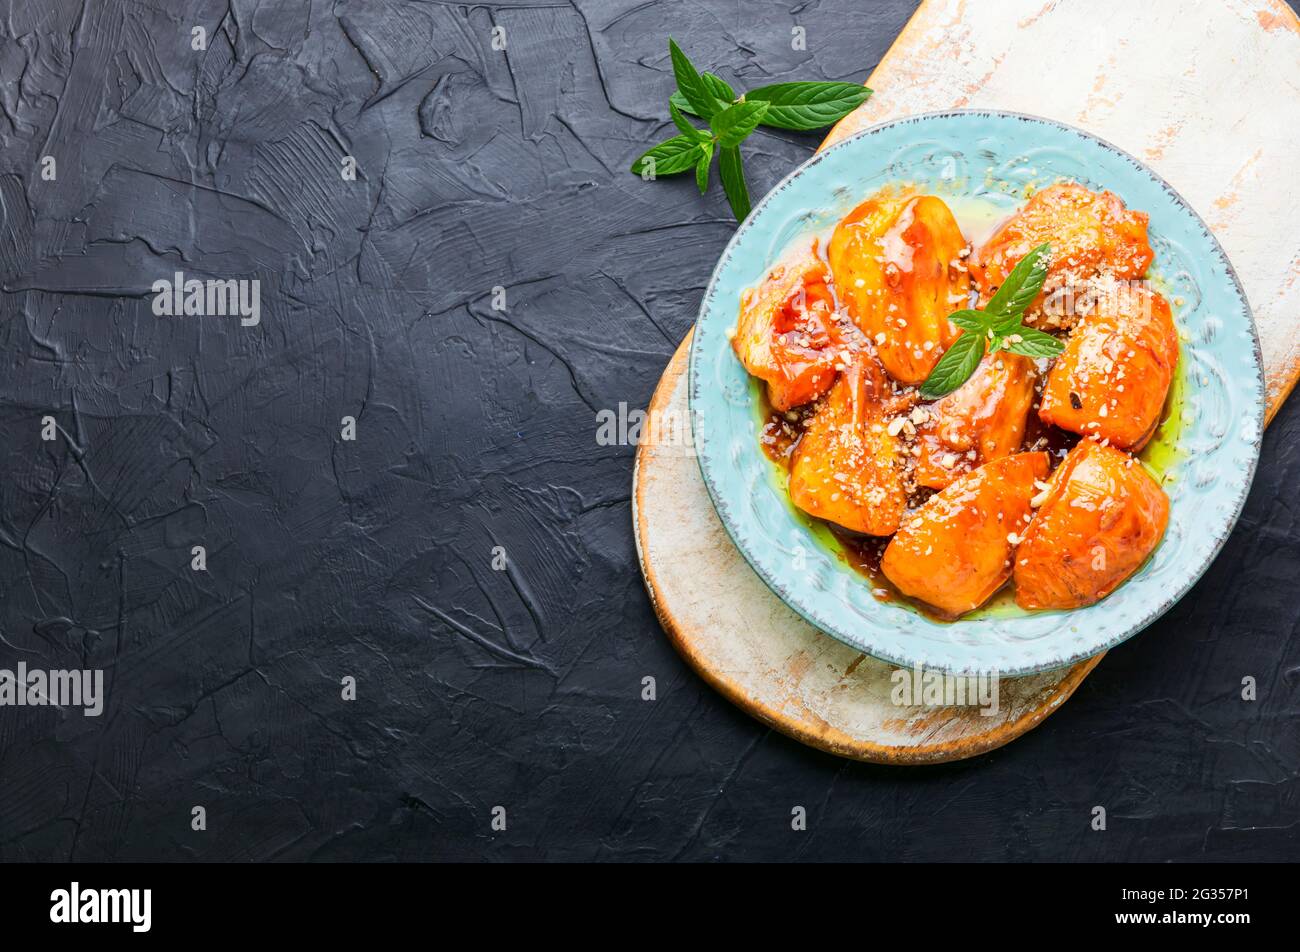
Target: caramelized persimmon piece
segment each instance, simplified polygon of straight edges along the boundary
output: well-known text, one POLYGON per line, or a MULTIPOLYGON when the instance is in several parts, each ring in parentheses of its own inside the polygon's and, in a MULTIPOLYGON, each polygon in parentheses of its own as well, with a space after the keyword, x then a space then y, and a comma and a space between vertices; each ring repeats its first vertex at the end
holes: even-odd
POLYGON ((809 422, 805 432, 793 454, 789 484, 790 501, 805 512, 857 532, 881 536, 894 533, 907 505, 901 466, 901 451, 897 437, 889 434, 883 420, 905 408, 915 398, 897 395, 876 358, 863 353, 843 372, 809 422))
POLYGON ((1148 242, 1147 213, 1128 210, 1120 198, 1108 191, 1094 192, 1074 182, 1052 185, 1034 194, 1016 213, 998 227, 970 259, 970 270, 985 302, 995 292, 1022 257, 1040 244, 1051 242, 1051 261, 1041 293, 1024 313, 1024 323, 1033 327, 1067 327, 1074 322, 1073 300, 1086 295, 1086 285, 1099 276, 1122 280, 1143 278, 1154 254, 1148 242))
POLYGON ((737 329, 731 345, 748 372, 766 382, 770 404, 781 412, 812 401, 827 391, 835 380, 839 337, 834 316, 835 304, 828 284, 830 276, 823 261, 817 256, 815 241, 811 248, 772 269, 758 286, 743 293, 737 329))
POLYGON ((927 603, 952 618, 979 607, 1011 577, 1014 550, 1026 526, 1036 482, 1048 474, 1049 460, 1046 453, 1033 452, 1005 456, 966 474, 935 495, 906 520, 883 553, 881 571, 902 592, 927 603))
POLYGON ((1168 523, 1169 503, 1164 491, 1136 459, 1121 451, 1092 440, 1083 440, 1070 452, 1051 477, 1048 487, 1018 550, 1014 572, 1017 605, 1026 609, 1070 609, 1089 605, 1108 595, 1142 565, 1161 539, 1168 523))
POLYGON ((894 379, 909 385, 921 383, 960 331, 947 320, 948 314, 967 305, 970 282, 959 256, 967 245, 947 205, 940 198, 885 189, 858 206, 837 225, 827 249, 837 291, 854 323, 874 342, 884 367, 894 379))
POLYGON ((943 489, 959 477, 984 464, 1016 452, 1023 441, 1027 416, 1033 399, 1036 373, 1033 361, 1026 357, 1001 351, 985 356, 969 380, 931 405, 913 412, 913 420, 919 419, 917 441, 920 450, 914 479, 919 486, 943 489))
POLYGON ((1144 289, 1120 287, 1098 299, 1097 310, 1081 319, 1072 330, 1065 350, 1049 372, 1039 411, 1042 421, 1076 433, 1105 440, 1122 449, 1139 450, 1148 441, 1158 425, 1178 358, 1178 337, 1167 301, 1160 294, 1144 289))

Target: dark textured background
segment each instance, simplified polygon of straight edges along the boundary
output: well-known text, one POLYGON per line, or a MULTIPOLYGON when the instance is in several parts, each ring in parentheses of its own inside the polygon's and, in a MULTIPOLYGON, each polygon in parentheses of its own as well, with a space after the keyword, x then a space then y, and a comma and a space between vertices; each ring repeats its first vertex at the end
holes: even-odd
MULTIPOLYGON (((0 708, 0 859, 1040 859, 1293 858, 1300 854, 1300 526, 1300 407, 1293 402, 1268 432, 1251 502, 1225 551, 1189 597, 1145 635, 1112 652, 1063 710, 1012 746, 958 766, 897 771, 837 761, 766 730, 711 692, 678 659, 656 625, 637 570, 630 523, 631 448, 595 444, 597 409, 645 405, 735 224, 717 188, 703 201, 686 178, 644 184, 625 169, 647 142, 668 135, 666 34, 682 40, 696 60, 743 86, 790 78, 863 80, 911 13, 912 2, 741 3, 730 1, 452 4, 436 2, 4 2, 0 36, 0 667, 105 667, 109 706, 100 719, 44 708, 0 708), (153 316, 149 285, 179 269, 191 275, 261 280, 263 323, 153 316), (65 433, 53 444, 39 439, 41 416, 53 413, 65 433), (808 807, 809 831, 790 831, 791 806, 808 807), (193 544, 208 547, 208 572, 189 570, 193 544), (1238 699, 1243 675, 1259 679, 1257 703, 1238 699), (1108 832, 1088 829, 1094 804, 1109 809, 1108 832), (507 806, 509 830, 493 834, 488 811, 507 806), (357 442, 340 441, 340 417, 357 416, 357 442), (508 286, 508 312, 489 308, 492 286, 508 286), (790 50, 792 24, 807 27, 808 52, 790 50), (37 162, 55 155, 58 181, 40 181, 37 162), (642 676, 658 678, 658 701, 639 700, 642 676), (193 25, 208 28, 208 51, 189 49, 193 25), (357 182, 338 175, 344 153, 360 162, 357 182), (339 680, 357 677, 359 700, 341 701, 339 680), (507 53, 490 50, 492 25, 506 27, 507 53), (208 831, 189 829, 195 804, 207 807, 208 831), (508 550, 509 572, 491 570, 495 545, 508 550)), ((753 191, 760 195, 813 150, 819 136, 762 132, 745 144, 753 191)))

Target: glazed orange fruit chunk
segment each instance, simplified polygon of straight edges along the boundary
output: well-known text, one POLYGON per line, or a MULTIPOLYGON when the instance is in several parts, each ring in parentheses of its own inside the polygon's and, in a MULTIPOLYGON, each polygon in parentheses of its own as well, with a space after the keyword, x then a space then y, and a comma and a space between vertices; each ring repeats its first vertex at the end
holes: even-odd
POLYGON ((916 463, 915 481, 920 486, 942 490, 959 477, 986 463, 1011 454, 1019 449, 1024 438, 1026 422, 1033 398, 1036 373, 1033 361, 1026 357, 1001 351, 985 356, 969 380, 934 403, 913 413, 913 420, 920 416, 916 437, 920 452, 916 463))
POLYGON ((1049 456, 1039 451, 1002 457, 962 476, 925 502, 913 515, 907 516, 882 556, 881 571, 901 592, 926 603, 953 619, 984 604, 1011 576, 1014 551, 1027 524, 1036 481, 1047 477, 1049 456))
POLYGON ((875 342, 881 362, 894 379, 908 385, 920 384, 960 331, 947 320, 948 314, 966 305, 970 282, 959 256, 967 244, 948 206, 940 198, 885 189, 858 206, 837 225, 828 247, 828 257, 840 298, 856 326, 875 342))
POLYGON ((1148 290, 1123 287, 1100 298, 1096 310, 1081 319, 1072 330, 1065 349, 1048 374, 1039 410, 1040 419, 1063 429, 1104 440, 1122 449, 1139 450, 1147 443, 1159 423, 1178 358, 1178 337, 1167 301, 1159 294, 1148 290))
POLYGON ((868 353, 860 353, 840 376, 814 414, 792 457, 789 485, 790 500, 803 511, 856 532, 880 536, 889 535, 897 529, 907 502, 900 462, 901 450, 897 437, 888 433, 884 420, 905 407, 912 398, 897 395, 877 360, 868 353))
POLYGON ((1050 478, 1047 491, 1017 551, 1014 572, 1017 605, 1025 609, 1071 609, 1089 605, 1108 595, 1140 567, 1162 538, 1168 522, 1169 504, 1166 494, 1138 461, 1120 450, 1084 439, 1069 453, 1050 478))
POLYGON ((774 267, 756 288, 747 289, 742 296, 739 319, 732 346, 748 373, 766 382, 770 404, 781 412, 811 402, 828 390, 834 381, 839 339, 834 316, 835 304, 828 282, 831 278, 823 261, 817 256, 816 243, 790 261, 774 267))
POLYGON ((1055 184, 1034 194, 1025 205, 1001 225, 971 257, 970 271, 985 301, 992 295, 1023 256, 1042 243, 1051 242, 1051 261, 1042 290, 1024 313, 1023 322, 1033 327, 1066 327, 1073 322, 1071 301, 1078 296, 1086 296, 1085 285, 1098 277, 1125 280, 1142 278, 1154 256, 1148 241, 1148 214, 1127 209, 1121 199, 1109 191, 1096 192, 1076 183, 1055 184))

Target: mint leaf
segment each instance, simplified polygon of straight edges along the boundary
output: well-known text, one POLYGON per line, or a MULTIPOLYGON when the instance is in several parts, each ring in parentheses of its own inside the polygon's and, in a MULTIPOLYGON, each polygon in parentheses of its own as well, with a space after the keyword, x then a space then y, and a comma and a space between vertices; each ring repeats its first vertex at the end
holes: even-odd
POLYGON ((948 315, 948 320, 955 325, 965 330, 978 331, 986 331, 990 326, 985 313, 974 309, 963 309, 948 315))
POLYGON ((641 175, 647 171, 652 178, 662 175, 670 175, 684 172, 694 167, 703 151, 698 138, 684 135, 679 135, 657 145, 648 150, 631 165, 631 173, 641 175))
POLYGON ((920 395, 927 399, 935 399, 955 390, 973 374, 985 352, 985 333, 978 331, 967 331, 957 338, 936 364, 920 388, 920 395))
POLYGON ((742 158, 738 146, 721 148, 719 155, 719 172, 726 196, 738 222, 743 221, 749 214, 751 207, 747 186, 744 175, 742 158))
POLYGON ((995 335, 1005 336, 1015 331, 1022 326, 1022 312, 1013 312, 1001 315, 995 315, 987 311, 989 326, 995 335))
POLYGON ((725 104, 729 105, 737 99, 737 95, 731 86, 715 74, 707 72, 700 75, 706 91, 725 104))
POLYGON ((693 126, 685 117, 679 109, 670 101, 669 107, 671 116, 674 123, 683 135, 694 137, 703 140, 708 140, 712 138, 708 133, 693 126))
MULTIPOLYGON (((720 111, 733 104, 737 97, 735 92, 730 85, 712 73, 705 72, 700 75, 704 88, 716 101, 716 111, 720 111)), ((670 106, 675 106, 683 112, 693 115, 699 115, 679 90, 670 95, 670 106)))
POLYGON ((670 37, 669 42, 670 56, 678 89, 695 114, 703 118, 710 119, 718 112, 717 102, 706 87, 702 78, 686 55, 670 37))
POLYGON ((1030 251, 1019 261, 983 309, 995 317, 1020 316, 1041 290, 1050 264, 1051 243, 1043 243, 1030 251))
POLYGON ((1005 337, 1003 346, 1009 352, 1033 358, 1054 357, 1063 352, 1064 344, 1055 336, 1035 329, 1021 327, 1005 337), (1012 338, 1019 337, 1018 341, 1012 338))
POLYGON ((840 82, 786 82, 760 87, 744 94, 747 101, 766 101, 770 106, 762 121, 764 125, 795 130, 808 130, 820 128, 838 121, 867 100, 872 91, 863 85, 840 82))
POLYGON ((768 109, 766 102, 741 101, 727 108, 710 119, 710 124, 717 137, 719 145, 724 148, 736 146, 754 130, 768 109))
POLYGON ((713 142, 701 143, 700 149, 702 153, 696 165, 696 180, 701 196, 707 192, 709 170, 713 153, 713 142))

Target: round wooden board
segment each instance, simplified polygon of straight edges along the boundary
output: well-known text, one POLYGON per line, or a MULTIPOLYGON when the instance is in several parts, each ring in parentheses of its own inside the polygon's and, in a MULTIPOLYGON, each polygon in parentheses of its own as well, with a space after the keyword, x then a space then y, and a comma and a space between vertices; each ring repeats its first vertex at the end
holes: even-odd
POLYGON ((717 517, 688 441, 673 437, 689 424, 686 371, 690 339, 688 334, 667 368, 650 403, 648 418, 670 425, 650 426, 638 450, 634 474, 633 517, 640 564, 655 611, 676 649, 712 687, 755 718, 806 744, 840 756, 877 763, 912 765, 960 760, 997 748, 1036 726, 1064 702, 1099 661, 1100 655, 1067 669, 1025 677, 1000 679, 997 712, 988 717, 977 707, 898 706, 892 702, 894 665, 872 659, 811 627, 774 595, 745 562, 717 517))

